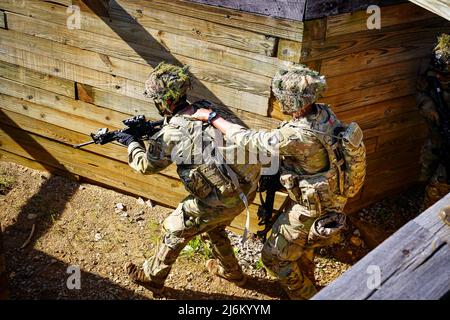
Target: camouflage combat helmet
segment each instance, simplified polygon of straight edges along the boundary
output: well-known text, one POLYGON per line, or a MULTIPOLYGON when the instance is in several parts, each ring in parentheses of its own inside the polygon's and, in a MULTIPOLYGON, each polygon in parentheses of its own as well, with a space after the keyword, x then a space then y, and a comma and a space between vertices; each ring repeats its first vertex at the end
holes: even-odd
POLYGON ((272 90, 275 96, 281 102, 281 111, 287 114, 291 114, 299 110, 303 107, 312 104, 319 98, 326 87, 326 82, 324 76, 322 76, 317 72, 312 70, 301 64, 289 64, 289 65, 281 67, 274 77, 272 83, 272 90))
POLYGON ((434 49, 434 53, 432 61, 432 64, 434 68, 441 72, 448 73, 450 72, 449 64, 450 62, 450 34, 443 34, 438 37, 436 46, 434 49))
POLYGON ((180 101, 180 99, 186 96, 187 91, 190 87, 190 80, 189 67, 187 66, 181 67, 162 62, 150 73, 146 82, 145 83, 145 91, 144 95, 154 100, 161 115, 171 115, 170 106, 180 101))

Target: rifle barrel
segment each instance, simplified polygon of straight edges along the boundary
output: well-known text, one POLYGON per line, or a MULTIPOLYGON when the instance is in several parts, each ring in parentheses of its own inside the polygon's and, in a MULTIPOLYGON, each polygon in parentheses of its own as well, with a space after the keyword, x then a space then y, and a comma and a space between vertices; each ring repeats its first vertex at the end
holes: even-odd
POLYGON ((94 141, 87 141, 89 142, 85 142, 80 144, 73 145, 73 148, 78 149, 82 148, 83 147, 88 145, 93 144, 96 142, 94 141))

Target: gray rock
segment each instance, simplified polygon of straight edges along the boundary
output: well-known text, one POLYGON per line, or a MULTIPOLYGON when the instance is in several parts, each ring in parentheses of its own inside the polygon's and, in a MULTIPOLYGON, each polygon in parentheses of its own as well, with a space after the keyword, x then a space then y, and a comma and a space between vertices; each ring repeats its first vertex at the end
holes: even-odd
POLYGON ((115 208, 117 209, 115 210, 126 211, 126 206, 122 203, 116 203, 115 208))
POLYGON ((29 214, 28 213, 27 218, 28 220, 32 220, 37 218, 39 216, 36 214, 31 214, 33 213, 29 214))

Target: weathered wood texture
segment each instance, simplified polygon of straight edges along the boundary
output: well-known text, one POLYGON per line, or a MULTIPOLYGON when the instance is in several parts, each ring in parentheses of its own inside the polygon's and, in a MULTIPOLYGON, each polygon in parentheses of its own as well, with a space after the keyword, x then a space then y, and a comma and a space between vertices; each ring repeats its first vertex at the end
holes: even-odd
MULTIPOLYGON (((109 1, 79 0, 44 1, 38 0, 1 0, 0 5, 0 109, 0 154, 2 158, 66 175, 81 177, 174 207, 186 194, 173 166, 154 176, 137 175, 128 167, 125 149, 118 145, 90 146, 83 150, 73 150, 70 145, 88 139, 88 134, 100 127, 119 128, 121 120, 132 115, 144 114, 152 119, 160 118, 153 104, 142 96, 143 84, 148 74, 161 61, 190 65, 194 79, 190 99, 209 99, 228 108, 244 120, 253 129, 268 129, 276 127, 283 116, 270 93, 271 78, 285 61, 303 62, 328 76, 329 89, 324 98, 345 122, 358 121, 364 129, 369 164, 367 182, 362 193, 349 201, 348 210, 353 211, 391 192, 399 190, 417 181, 420 145, 426 136, 426 128, 416 109, 414 95, 417 72, 432 48, 436 34, 449 29, 444 20, 412 4, 382 7, 382 30, 366 30, 365 23, 367 15, 364 11, 302 22, 179 0, 113 0, 109 1), (77 17, 76 11, 67 10, 72 3, 80 9, 79 25, 73 23, 77 17)), ((256 225, 255 213, 260 202, 257 198, 251 207, 253 231, 256 225)), ((239 216, 234 225, 237 229, 242 228, 244 216, 239 216)), ((277 196, 276 207, 280 206, 285 195, 277 196)))
POLYGON ((367 255, 344 274, 312 298, 316 300, 332 299, 337 300, 362 300, 366 299, 375 300, 399 299, 408 300, 430 300, 441 299, 450 293, 450 270, 449 266, 450 256, 450 225, 445 224, 439 215, 443 208, 450 208, 450 194, 413 220, 408 223, 367 255), (380 284, 376 284, 376 274, 379 270, 380 284))
POLYGON ((230 0, 188 0, 190 1, 209 5, 235 9, 242 11, 260 14, 278 18, 285 18, 294 20, 303 21, 304 15, 304 11, 307 0, 230 0))
POLYGON ((245 12, 259 14, 277 18, 282 18, 300 21, 316 19, 328 16, 336 15, 365 9, 371 5, 385 6, 405 2, 405 0, 354 0, 350 1, 344 0, 186 0, 189 1, 219 7, 234 9, 245 12))

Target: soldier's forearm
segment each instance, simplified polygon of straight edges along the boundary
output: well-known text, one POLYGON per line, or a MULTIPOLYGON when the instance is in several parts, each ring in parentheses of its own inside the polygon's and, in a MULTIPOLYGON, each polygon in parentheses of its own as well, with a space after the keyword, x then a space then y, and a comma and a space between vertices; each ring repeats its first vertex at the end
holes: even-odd
POLYGON ((222 134, 227 135, 228 127, 229 129, 232 124, 232 123, 219 116, 211 122, 212 125, 222 133, 222 134))

